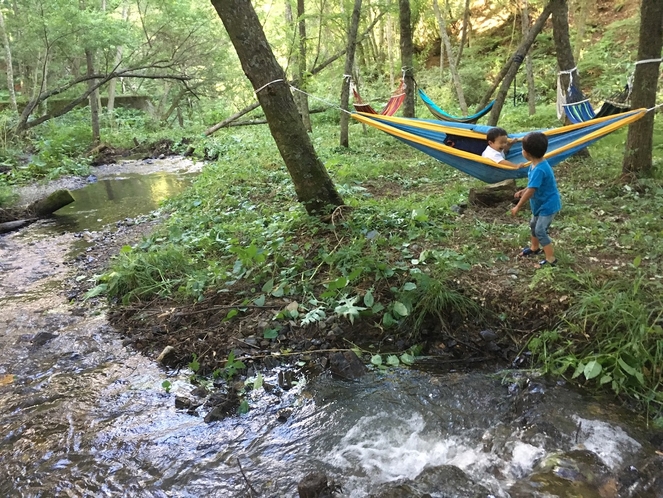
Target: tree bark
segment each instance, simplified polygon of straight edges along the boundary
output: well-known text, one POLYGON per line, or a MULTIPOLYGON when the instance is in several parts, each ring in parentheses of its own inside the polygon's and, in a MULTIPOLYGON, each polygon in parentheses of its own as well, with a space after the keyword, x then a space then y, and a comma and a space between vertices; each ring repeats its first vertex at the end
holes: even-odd
MULTIPOLYGON (((92 137, 94 145, 100 142, 99 109, 98 105, 99 99, 99 94, 98 87, 95 86, 95 79, 88 79, 88 90, 90 91, 89 98, 89 103, 91 114, 92 137)), ((94 67, 94 60, 93 51, 87 47, 85 51, 87 67, 87 75, 91 76, 95 74, 94 67)))
POLYGON ((462 54, 464 47, 467 41, 467 34, 469 25, 470 11, 470 0, 466 0, 465 4, 462 27, 462 33, 459 48, 458 54, 456 60, 456 68, 460 65, 462 54))
MULTIPOLYGON (((568 8, 567 0, 558 0, 550 3, 554 6, 552 12, 553 36, 558 67, 560 71, 569 71, 575 67, 575 61, 569 35, 568 8)), ((568 86, 572 75, 576 87, 580 88, 580 79, 577 70, 571 74, 560 74, 560 83, 565 90, 568 86)))
POLYGON ((12 59, 11 49, 5 27, 4 16, 0 9, 0 29, 3 41, 5 51, 6 61, 5 59, 6 66, 7 84, 11 108, 14 113, 18 113, 15 90, 14 87, 14 81, 12 59))
MULTIPOLYGON (((528 110, 530 117, 536 113, 536 91, 533 70, 533 66, 531 54, 528 52, 525 59, 526 67, 526 76, 528 92, 528 110)), ((521 12, 522 28, 523 38, 526 37, 530 27, 529 11, 528 6, 528 0, 524 0, 523 7, 521 12)))
MULTIPOLYGON (((356 42, 361 10, 362 0, 355 0, 350 22, 348 34, 348 45, 346 51, 346 57, 344 69, 344 75, 350 75, 352 74, 356 47, 356 42)), ((349 147, 349 135, 348 131, 349 125, 349 116, 347 112, 341 112, 340 121, 340 145, 344 147, 349 147)), ((348 111, 349 106, 350 78, 345 76, 342 81, 340 104, 342 110, 348 111)))
POLYGON ((405 85, 405 97, 402 108, 404 117, 415 117, 414 83, 413 70, 413 65, 414 51, 412 37, 411 14, 410 4, 409 0, 399 0, 400 43, 401 55, 402 72, 405 85))
MULTIPOLYGON (((638 61, 653 61, 636 64, 631 102, 633 108, 650 108, 656 104, 656 97, 663 37, 663 0, 642 0, 641 7, 641 22, 639 36, 638 61)), ((652 170, 652 160, 654 113, 649 111, 646 116, 629 126, 622 169, 622 176, 624 180, 630 180, 634 177, 648 175, 652 170)))
POLYGON ((343 202, 326 170, 317 155, 300 117, 289 88, 285 73, 276 60, 262 28, 260 21, 250 2, 243 0, 211 0, 213 5, 222 21, 235 48, 245 74, 256 91, 258 99, 268 121, 271 133, 292 179, 298 199, 302 203, 309 214, 326 214, 343 202))
MULTIPOLYGON (((117 80, 115 78, 109 81, 108 88, 107 113, 112 121, 113 120, 114 112, 114 104, 116 89, 117 80)), ((122 61, 123 53, 123 46, 119 45, 116 50, 115 63, 115 68, 119 67, 122 61)), ((123 22, 127 20, 129 14, 127 4, 123 2, 122 12, 122 16, 123 22)))
POLYGON ((437 0, 433 0, 433 8, 438 22, 441 39, 446 49, 450 71, 458 99, 460 108, 463 114, 467 115, 468 111, 460 78, 456 66, 448 34, 447 33, 447 25, 446 14, 441 11, 437 0))
MULTIPOLYGON (((300 89, 306 91, 308 78, 306 74, 307 64, 307 55, 306 44, 307 44, 304 0, 297 0, 297 7, 298 45, 297 68, 297 73, 300 89)), ((295 95, 297 105, 302 120, 307 131, 312 133, 312 127, 309 112, 309 104, 308 95, 301 92, 296 92, 295 95)))
POLYGON ((525 56, 531 47, 536 37, 541 31, 545 23, 552 12, 553 4, 561 0, 550 0, 530 30, 517 49, 514 55, 507 64, 503 67, 497 80, 479 105, 479 108, 484 108, 501 79, 501 85, 496 98, 488 120, 488 126, 496 126, 510 86, 525 56))

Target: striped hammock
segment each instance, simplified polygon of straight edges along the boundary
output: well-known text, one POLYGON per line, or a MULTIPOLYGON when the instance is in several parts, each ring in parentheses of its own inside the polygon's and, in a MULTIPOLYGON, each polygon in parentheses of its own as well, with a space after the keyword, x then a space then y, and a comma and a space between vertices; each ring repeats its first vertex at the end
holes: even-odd
POLYGON ((567 92, 567 103, 563 104, 564 111, 570 122, 575 124, 602 117, 610 116, 628 111, 630 107, 626 102, 630 93, 630 89, 628 85, 620 92, 607 99, 603 103, 598 112, 594 111, 589 99, 585 99, 574 101, 574 97, 583 94, 572 83, 567 92))
POLYGON ((388 116, 393 116, 398 110, 402 104, 405 98, 405 85, 403 80, 401 80, 400 84, 383 109, 379 112, 374 109, 371 105, 363 101, 354 83, 352 83, 352 89, 354 100, 353 105, 356 111, 369 114, 388 116))
POLYGON ((461 117, 454 116, 447 113, 434 103, 421 88, 418 88, 418 95, 432 114, 438 119, 442 121, 448 121, 462 123, 476 123, 479 119, 487 114, 492 108, 494 104, 494 100, 492 101, 484 108, 472 115, 461 117))
MULTIPOLYGON (((526 178, 529 163, 516 167, 499 164, 480 155, 487 145, 486 134, 491 127, 487 126, 407 118, 388 117, 364 113, 353 113, 352 117, 358 121, 383 131, 411 146, 467 174, 487 183, 495 183, 508 179, 526 178)), ((548 136, 549 144, 545 157, 553 167, 608 134, 641 118, 646 114, 647 109, 637 109, 628 112, 561 127, 541 131, 548 136)), ((518 141, 509 150, 506 159, 516 164, 526 162, 522 154, 522 144, 518 141)), ((521 138, 528 133, 511 134, 509 138, 521 138)))

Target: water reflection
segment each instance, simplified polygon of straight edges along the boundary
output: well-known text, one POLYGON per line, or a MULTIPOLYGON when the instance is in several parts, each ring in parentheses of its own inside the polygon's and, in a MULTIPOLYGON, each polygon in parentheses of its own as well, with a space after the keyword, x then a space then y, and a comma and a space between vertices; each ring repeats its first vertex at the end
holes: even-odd
POLYGON ((81 189, 72 191, 75 202, 57 211, 54 215, 55 224, 61 229, 72 231, 99 230, 105 225, 127 218, 131 218, 157 209, 162 201, 183 191, 191 182, 194 175, 177 175, 169 173, 156 173, 151 175, 130 174, 115 178, 104 178, 81 189))

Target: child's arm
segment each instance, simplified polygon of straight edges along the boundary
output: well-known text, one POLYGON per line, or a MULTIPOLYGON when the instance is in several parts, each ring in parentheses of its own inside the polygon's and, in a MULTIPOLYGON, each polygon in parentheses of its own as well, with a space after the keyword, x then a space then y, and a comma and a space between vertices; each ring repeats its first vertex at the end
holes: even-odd
POLYGON ((506 154, 515 143, 522 141, 522 139, 512 139, 508 138, 507 140, 507 144, 503 151, 506 154))
POLYGON ((517 164, 512 162, 505 159, 501 160, 498 164, 499 164, 517 168, 521 167, 521 164, 517 164))
POLYGON ((526 188, 520 197, 520 199, 517 205, 511 209, 512 216, 516 216, 522 206, 533 196, 536 191, 536 188, 526 188))

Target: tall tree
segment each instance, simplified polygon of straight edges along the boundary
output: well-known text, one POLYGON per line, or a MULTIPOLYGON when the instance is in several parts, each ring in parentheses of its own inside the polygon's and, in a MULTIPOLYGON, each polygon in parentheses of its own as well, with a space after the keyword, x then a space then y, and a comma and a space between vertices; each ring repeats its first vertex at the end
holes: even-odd
MULTIPOLYGON (((308 78, 307 73, 307 42, 304 0, 297 0, 297 32, 298 30, 296 57, 296 79, 298 83, 298 88, 305 91, 307 86, 306 83, 308 78)), ((302 92, 295 92, 295 101, 299 110, 303 123, 308 132, 312 132, 312 127, 310 117, 308 95, 302 92)))
MULTIPOLYGON (((655 105, 661 53, 663 42, 663 0, 642 0, 641 6, 639 39, 638 60, 635 70, 633 89, 631 96, 632 107, 637 108, 645 107, 649 108, 655 105)), ((643 118, 629 126, 622 169, 622 177, 627 180, 637 176, 650 173, 652 169, 652 158, 654 115, 651 111, 643 118)))
POLYGON ((439 7, 437 0, 433 0, 434 11, 438 22, 441 42, 445 47, 448 59, 448 63, 452 79, 458 99, 460 108, 463 114, 467 115, 468 111, 460 78, 456 65, 453 54, 449 37, 447 31, 447 27, 446 8, 443 12, 439 7))
POLYGON ((414 82, 413 71, 414 49, 413 45, 410 4, 409 0, 399 0, 400 45, 402 70, 405 87, 405 99, 403 103, 403 116, 408 117, 415 117, 414 82))
POLYGON ((550 0, 543 10, 530 30, 517 49, 513 57, 505 64, 492 87, 486 94, 479 105, 480 108, 484 107, 488 102, 496 87, 501 84, 488 120, 488 126, 496 126, 511 83, 515 77, 519 68, 537 36, 541 31, 546 21, 551 14, 554 3, 562 0, 550 0))
POLYGON ((269 128, 292 179, 298 199, 310 214, 319 214, 329 212, 331 208, 342 205, 343 201, 314 149, 308 134, 299 115, 283 70, 276 61, 259 19, 249 0, 211 0, 212 4, 216 10, 235 48, 245 74, 254 88, 268 123, 269 128))
POLYGON ((580 78, 578 72, 574 69, 576 65, 573 52, 571 45, 569 31, 568 8, 568 4, 567 0, 559 0, 550 3, 553 6, 552 13, 553 36, 558 67, 561 72, 560 77, 560 83, 563 89, 567 88, 572 77, 576 87, 580 88, 580 78))
MULTIPOLYGON (((344 70, 345 77, 343 79, 341 93, 341 109, 347 111, 349 107, 350 80, 349 76, 352 75, 355 54, 358 29, 361 10, 362 0, 355 0, 348 31, 348 45, 346 51, 346 56, 344 70)), ((347 112, 342 112, 340 118, 340 145, 344 147, 349 147, 349 142, 348 130, 349 126, 349 116, 347 112)))
POLYGON ((14 81, 11 49, 5 26, 4 16, 0 8, 0 33, 2 37, 5 51, 5 58, 8 91, 10 100, 11 109, 16 113, 18 113, 16 97, 14 86, 14 81))
POLYGON ((456 61, 456 67, 460 66, 460 63, 463 51, 468 38, 469 21, 471 12, 470 11, 470 0, 465 0, 465 4, 464 11, 462 27, 462 33, 457 56, 456 61))
POLYGON ((94 66, 94 56, 93 49, 87 48, 85 50, 88 84, 89 97, 88 95, 91 116, 92 138, 95 144, 100 141, 99 106, 98 107, 99 98, 99 87, 94 78, 95 73, 94 66))
MULTIPOLYGON (((526 71, 526 77, 528 92, 528 110, 530 116, 536 114, 536 91, 533 70, 532 55, 528 52, 525 59, 526 71)), ((522 29, 523 38, 526 37, 530 27, 528 0, 524 0, 521 13, 522 29)))

